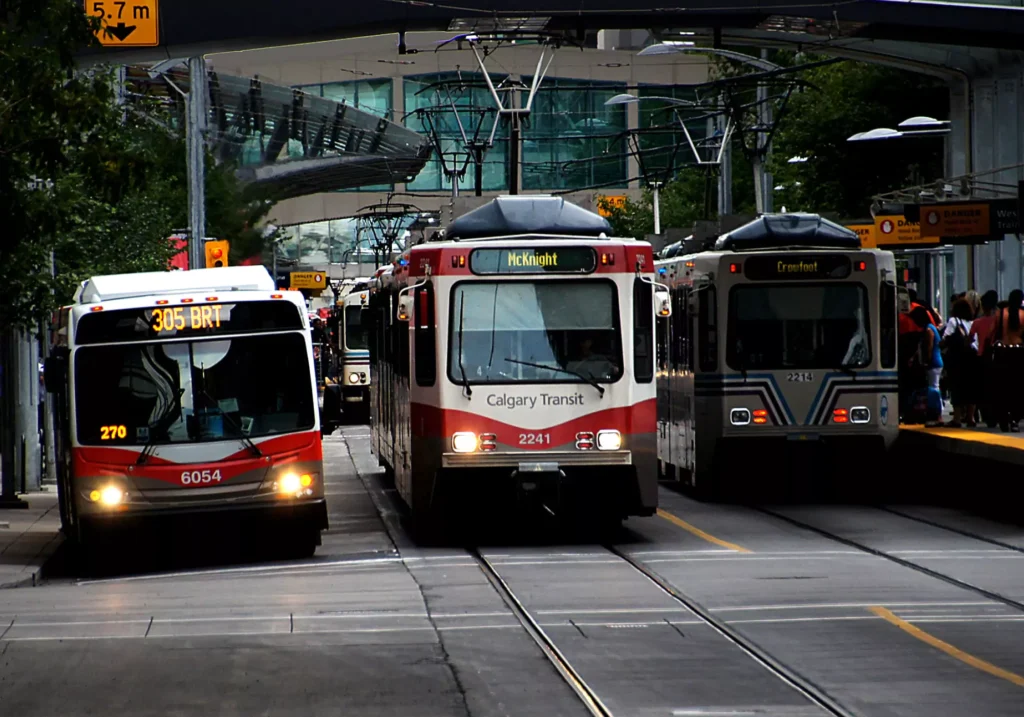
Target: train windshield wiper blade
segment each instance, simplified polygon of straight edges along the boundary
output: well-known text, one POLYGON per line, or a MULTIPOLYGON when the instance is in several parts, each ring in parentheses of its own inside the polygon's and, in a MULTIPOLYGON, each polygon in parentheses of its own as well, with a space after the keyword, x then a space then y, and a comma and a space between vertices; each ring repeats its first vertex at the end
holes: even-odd
POLYGON ((472 391, 465 370, 463 363, 463 353, 464 349, 463 338, 464 312, 464 305, 465 297, 463 294, 460 306, 460 317, 458 331, 459 349, 458 358, 458 362, 463 382, 463 386, 467 397, 471 397, 472 391))
POLYGON ((547 366, 542 364, 525 361, 509 358, 504 358, 506 362, 528 366, 543 369, 557 371, 574 376, 589 384, 599 391, 602 398, 605 392, 605 388, 592 379, 587 377, 580 373, 572 370, 556 366, 547 366))
POLYGON ((852 367, 846 364, 841 364, 834 369, 852 377, 856 377, 857 373, 852 367))

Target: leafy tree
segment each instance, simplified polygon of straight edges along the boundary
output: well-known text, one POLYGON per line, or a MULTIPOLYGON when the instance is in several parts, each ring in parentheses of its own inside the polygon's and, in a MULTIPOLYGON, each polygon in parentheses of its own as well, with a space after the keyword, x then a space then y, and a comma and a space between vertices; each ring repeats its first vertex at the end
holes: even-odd
MULTIPOLYGON (((165 269, 172 250, 167 237, 188 224, 185 138, 169 110, 148 101, 117 105, 114 75, 105 68, 76 72, 73 53, 95 42, 94 22, 75 0, 0 0, 0 216, 5 217, 0 232, 0 327, 32 324, 57 304, 68 302, 80 281, 90 275, 165 269), (51 253, 59 270, 56 279, 51 278, 51 253)), ((207 235, 232 241, 232 263, 261 253, 266 239, 256 225, 273 206, 267 197, 249 192, 236 178, 232 164, 217 164, 207 156, 207 235)))

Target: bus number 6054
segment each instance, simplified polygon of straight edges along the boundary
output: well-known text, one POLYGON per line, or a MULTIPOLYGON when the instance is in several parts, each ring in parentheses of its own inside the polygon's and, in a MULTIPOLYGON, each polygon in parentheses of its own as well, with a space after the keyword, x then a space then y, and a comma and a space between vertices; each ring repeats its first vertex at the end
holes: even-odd
POLYGON ((222 480, 220 470, 209 471, 209 470, 203 471, 184 471, 181 475, 181 483, 184 485, 208 484, 212 482, 219 482, 222 480))

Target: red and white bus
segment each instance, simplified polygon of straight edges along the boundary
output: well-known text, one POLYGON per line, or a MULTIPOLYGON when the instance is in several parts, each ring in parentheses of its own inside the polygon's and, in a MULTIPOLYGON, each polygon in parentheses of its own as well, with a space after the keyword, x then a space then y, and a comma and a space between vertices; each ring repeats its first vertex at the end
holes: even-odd
POLYGON ((554 513, 578 515, 607 527, 630 515, 652 515, 658 505, 654 325, 657 313, 669 311, 667 293, 654 282, 653 252, 649 243, 609 237, 610 226, 604 218, 553 196, 503 196, 454 220, 441 240, 414 245, 396 262, 393 271, 381 274, 371 292, 371 410, 372 450, 393 478, 418 527, 431 531, 451 497, 464 497, 479 489, 512 497, 533 497, 554 513))
POLYGON ((296 555, 312 555, 327 524, 320 426, 309 326, 301 293, 276 291, 270 275, 263 266, 97 276, 82 283, 74 303, 61 311, 58 345, 45 366, 46 385, 57 401, 59 492, 62 523, 68 537, 87 547, 104 527, 161 514, 242 511, 272 520, 272 529, 296 555))

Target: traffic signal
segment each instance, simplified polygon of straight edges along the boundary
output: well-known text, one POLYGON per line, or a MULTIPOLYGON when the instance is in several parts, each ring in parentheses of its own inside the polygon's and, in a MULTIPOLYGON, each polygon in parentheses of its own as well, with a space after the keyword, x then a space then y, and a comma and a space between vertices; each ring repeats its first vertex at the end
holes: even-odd
POLYGON ((207 268, 224 267, 228 265, 229 242, 225 240, 210 240, 205 242, 205 265, 207 268))

